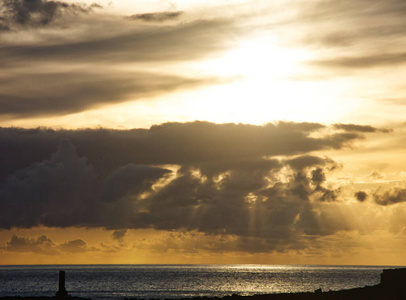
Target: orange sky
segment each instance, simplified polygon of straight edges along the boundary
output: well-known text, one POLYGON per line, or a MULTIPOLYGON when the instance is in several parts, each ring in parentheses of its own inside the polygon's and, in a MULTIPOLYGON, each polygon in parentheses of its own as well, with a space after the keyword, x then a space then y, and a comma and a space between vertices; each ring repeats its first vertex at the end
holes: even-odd
POLYGON ((373 3, 365 0, 325 1, 251 1, 247 0, 209 1, 37 1, 32 7, 17 0, 0 9, 0 264, 113 263, 238 263, 406 265, 406 181, 404 143, 406 135, 404 33, 406 4, 401 0, 373 3))

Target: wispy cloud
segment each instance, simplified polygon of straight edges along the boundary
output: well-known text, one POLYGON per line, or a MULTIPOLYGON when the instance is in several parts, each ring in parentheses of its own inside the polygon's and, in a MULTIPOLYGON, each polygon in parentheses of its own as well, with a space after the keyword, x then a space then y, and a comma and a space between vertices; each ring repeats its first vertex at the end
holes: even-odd
POLYGON ((347 70, 362 70, 376 68, 386 68, 406 63, 406 58, 403 46, 405 42, 406 24, 404 16, 406 9, 404 1, 396 0, 372 3, 364 0, 346 1, 314 1, 308 4, 300 6, 294 19, 289 20, 286 24, 284 30, 288 36, 294 36, 293 30, 301 31, 300 35, 292 38, 291 46, 301 45, 308 48, 317 53, 317 59, 312 59, 306 63, 310 66, 315 66, 338 72, 342 69, 347 70))
MULTIPOLYGON (((108 104, 116 104, 126 101, 135 101, 172 92, 177 89, 184 89, 204 85, 220 84, 221 79, 214 76, 208 77, 182 72, 166 66, 171 63, 199 60, 225 51, 232 45, 224 36, 238 29, 232 19, 200 19, 167 25, 161 24, 156 25, 140 24, 122 16, 92 12, 96 5, 69 4, 57 1, 22 1, 6 1, 0 14, 5 28, 17 24, 21 25, 18 30, 0 33, 0 66, 4 72, 0 79, 0 110, 3 117, 24 117, 61 115, 78 112, 108 104), (144 67, 148 64, 161 64, 160 69, 144 67)), ((181 17, 181 12, 164 12, 137 16, 144 19, 148 18, 160 21, 181 17)))
POLYGON ((70 13, 87 13, 96 8, 101 8, 101 6, 95 3, 91 5, 88 5, 76 3, 71 3, 60 1, 36 0, 35 1, 25 0, 3 0, 0 4, 0 29, 7 30, 11 30, 21 28, 46 26, 53 22, 57 18, 70 13))
POLYGON ((139 20, 147 22, 162 22, 170 20, 177 19, 181 16, 183 12, 179 11, 174 11, 172 12, 159 12, 149 13, 135 14, 130 16, 129 18, 133 20, 139 20))
POLYGON ((389 129, 382 128, 378 128, 368 125, 347 124, 333 124, 333 128, 350 132, 365 132, 363 133, 372 132, 382 132, 386 133, 393 132, 389 129))
POLYGON ((328 59, 322 60, 317 60, 308 62, 313 65, 331 68, 357 69, 364 69, 380 67, 392 67, 392 66, 406 63, 406 52, 401 52, 399 53, 379 53, 371 55, 364 55, 360 56, 357 54, 353 56, 341 57, 336 57, 328 59))
POLYGON ((74 72, 51 72, 43 74, 27 74, 9 75, 7 79, 0 80, 0 87, 2 91, 0 98, 1 115, 11 117, 20 117, 68 114, 107 104, 114 104, 146 98, 180 89, 184 89, 202 85, 213 84, 217 79, 203 78, 185 78, 170 75, 147 73, 128 73, 124 72, 107 74, 96 73, 83 70, 74 72))

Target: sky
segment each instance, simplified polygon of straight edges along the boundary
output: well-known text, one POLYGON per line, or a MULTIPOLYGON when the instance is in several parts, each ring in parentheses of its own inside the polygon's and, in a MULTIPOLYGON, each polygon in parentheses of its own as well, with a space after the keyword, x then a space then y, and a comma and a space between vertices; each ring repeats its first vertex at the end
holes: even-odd
POLYGON ((402 0, 375 1, 359 0, 227 0, 223 1, 183 0, 98 0, 92 1, 0 0, 0 264, 88 264, 111 263, 129 264, 216 263, 374 265, 406 266, 406 232, 406 83, 406 3, 402 0))

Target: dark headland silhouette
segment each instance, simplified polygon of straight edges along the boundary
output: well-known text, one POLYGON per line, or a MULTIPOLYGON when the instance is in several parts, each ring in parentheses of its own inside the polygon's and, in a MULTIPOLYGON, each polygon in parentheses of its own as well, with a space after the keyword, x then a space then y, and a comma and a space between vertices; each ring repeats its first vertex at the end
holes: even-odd
MULTIPOLYGON (((345 300, 349 299, 364 300, 406 300, 406 268, 398 269, 385 269, 381 275, 381 279, 380 283, 374 286, 369 286, 345 290, 335 291, 323 291, 319 289, 312 292, 288 293, 276 294, 264 294, 249 296, 242 296, 234 294, 230 296, 226 296, 222 298, 216 297, 192 297, 187 299, 200 300, 217 300, 221 299, 228 300, 298 300, 302 299, 317 300, 345 300)), ((65 271, 59 271, 59 289, 54 297, 2 297, 0 300, 13 300, 17 299, 22 300, 92 300, 88 298, 74 297, 69 295, 65 287, 65 271)), ((122 300, 135 300, 144 298, 126 298, 122 300)))

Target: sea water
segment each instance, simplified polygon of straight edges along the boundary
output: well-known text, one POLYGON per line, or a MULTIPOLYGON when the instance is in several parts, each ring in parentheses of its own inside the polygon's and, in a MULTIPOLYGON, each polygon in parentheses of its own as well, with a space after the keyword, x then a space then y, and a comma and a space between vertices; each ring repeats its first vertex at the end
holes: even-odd
POLYGON ((374 285, 379 283, 382 270, 389 267, 379 266, 310 266, 288 265, 41 265, 39 266, 0 266, 0 296, 54 296, 58 288, 58 278, 60 270, 64 270, 66 274, 66 288, 69 294, 73 296, 88 297, 94 299, 109 299, 140 298, 144 299, 159 298, 182 298, 198 296, 216 296, 221 297, 232 294, 245 295, 272 293, 284 293, 313 291, 320 288, 324 291, 347 289, 374 285))

